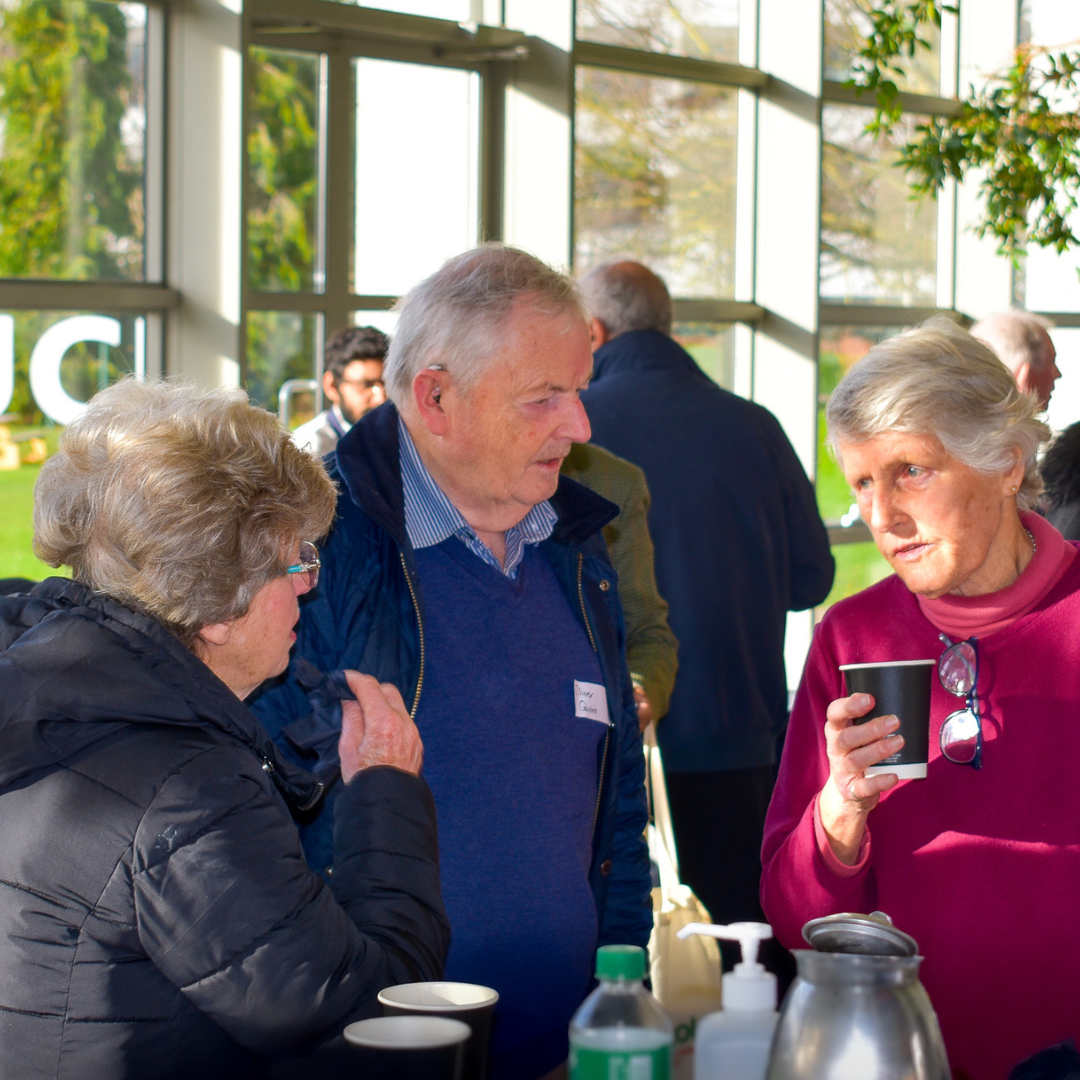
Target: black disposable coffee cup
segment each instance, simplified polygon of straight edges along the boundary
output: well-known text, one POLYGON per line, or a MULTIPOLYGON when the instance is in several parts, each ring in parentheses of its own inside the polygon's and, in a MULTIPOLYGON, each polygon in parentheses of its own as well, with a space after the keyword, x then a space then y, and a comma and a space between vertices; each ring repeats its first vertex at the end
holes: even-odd
POLYGON ((465 1022, 473 1033, 466 1047, 463 1074, 463 1080, 487 1080, 492 1018, 499 995, 494 989, 476 984, 433 981, 429 982, 402 984, 386 988, 377 996, 386 1015, 403 1014, 446 1017, 465 1022))
POLYGON ((870 713, 855 723, 864 723, 876 717, 891 714, 897 716, 900 722, 898 733, 903 736, 904 744, 900 751, 864 771, 868 775, 891 773, 902 779, 926 778, 929 746, 930 706, 932 679, 937 661, 930 659, 841 665, 848 694, 865 693, 873 696, 875 704, 870 713))
POLYGON ((465 1046, 471 1034, 468 1025, 460 1021, 437 1016, 396 1015, 379 1017, 358 1021, 345 1027, 344 1038, 348 1044, 355 1077, 365 1080, 462 1080, 465 1046))

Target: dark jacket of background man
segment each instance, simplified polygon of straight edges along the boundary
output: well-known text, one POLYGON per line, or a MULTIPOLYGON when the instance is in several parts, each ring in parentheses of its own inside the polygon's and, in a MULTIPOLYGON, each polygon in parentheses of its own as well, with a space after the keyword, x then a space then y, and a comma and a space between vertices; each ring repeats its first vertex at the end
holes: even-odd
POLYGON ((619 262, 599 267, 582 281, 591 312, 594 366, 592 385, 582 395, 595 442, 642 467, 654 497, 648 520, 655 545, 657 586, 669 605, 669 623, 680 644, 679 671, 667 716, 658 726, 682 876, 719 922, 763 919, 759 902, 761 838, 782 734, 788 717, 784 645, 786 614, 822 602, 832 585, 834 566, 825 529, 817 512, 813 488, 777 420, 765 409, 717 387, 688 353, 670 337, 672 302, 663 281, 639 263, 619 262))
POLYGON ((677 342, 656 330, 624 332, 596 351, 593 383, 582 396, 597 443, 638 464, 645 472, 653 498, 648 522, 655 546, 658 587, 670 607, 669 621, 680 644, 680 666, 668 714, 657 730, 666 768, 671 773, 724 771, 776 764, 778 739, 787 723, 787 689, 783 652, 786 612, 808 608, 824 600, 833 581, 833 561, 809 480, 778 422, 767 410, 716 386, 677 342))

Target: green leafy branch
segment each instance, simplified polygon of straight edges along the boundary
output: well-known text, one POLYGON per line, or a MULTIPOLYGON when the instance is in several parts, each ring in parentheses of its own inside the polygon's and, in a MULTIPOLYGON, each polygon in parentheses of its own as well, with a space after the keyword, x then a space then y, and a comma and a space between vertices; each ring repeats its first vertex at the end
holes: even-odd
POLYGON ((907 74, 907 65, 919 50, 931 50, 931 43, 923 34, 924 28, 931 24, 940 30, 943 12, 957 13, 958 8, 932 0, 884 0, 865 13, 872 25, 865 44, 855 56, 852 66, 852 77, 846 82, 861 92, 872 92, 876 100, 875 115, 867 126, 867 132, 876 136, 886 136, 900 119, 902 111, 897 80, 907 74))
MULTIPOLYGON (((1069 221, 1080 200, 1080 118, 1075 110, 1080 91, 1080 52, 1022 46, 1016 50, 1010 68, 988 80, 982 89, 969 88, 955 115, 934 117, 917 125, 914 136, 900 149, 899 162, 906 170, 909 187, 917 197, 938 192, 948 176, 960 182, 973 169, 984 171, 980 185, 982 213, 974 228, 975 235, 996 237, 999 252, 1018 262, 1030 242, 1062 252, 1080 243, 1069 221)), ((931 23, 940 29, 942 12, 955 10, 928 0, 907 3, 891 0, 872 14, 873 30, 856 59, 849 85, 875 94, 875 113, 866 130, 879 138, 889 135, 901 117, 897 78, 904 73, 903 58, 928 45, 921 31, 931 23)))

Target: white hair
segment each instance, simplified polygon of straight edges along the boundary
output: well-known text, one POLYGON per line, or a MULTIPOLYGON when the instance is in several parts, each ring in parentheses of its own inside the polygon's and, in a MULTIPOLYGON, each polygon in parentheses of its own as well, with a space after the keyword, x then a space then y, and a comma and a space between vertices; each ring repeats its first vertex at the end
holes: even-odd
POLYGON ((1019 391, 1010 372, 988 347, 947 318, 940 316, 873 347, 844 377, 829 400, 826 411, 830 446, 837 455, 840 442, 861 442, 893 430, 935 436, 950 455, 982 474, 1004 473, 1013 465, 1017 449, 1024 463, 1024 477, 1016 500, 1021 508, 1031 508, 1042 488, 1035 464, 1038 447, 1051 436, 1048 427, 1036 418, 1039 406, 1035 399, 1019 391))
POLYGON ((669 292, 663 279, 638 262, 624 259, 612 259, 594 268, 582 279, 581 286, 591 316, 599 320, 612 338, 627 332, 642 330, 653 330, 670 335, 672 327, 672 305, 669 292))
POLYGON ((488 243, 448 260, 441 269, 416 286, 394 308, 401 314, 383 367, 387 396, 400 408, 411 399, 413 378, 423 369, 436 363, 448 368, 461 391, 467 392, 477 381, 501 343, 506 322, 518 304, 527 304, 531 310, 554 317, 569 315, 585 320, 585 306, 576 283, 529 253, 498 243, 488 243))
POLYGON ((971 329, 971 335, 988 345, 998 357, 1015 375, 1024 363, 1030 363, 1034 371, 1041 371, 1046 365, 1048 358, 1048 330, 1052 325, 1048 320, 1024 311, 1010 310, 989 315, 975 324, 971 329))

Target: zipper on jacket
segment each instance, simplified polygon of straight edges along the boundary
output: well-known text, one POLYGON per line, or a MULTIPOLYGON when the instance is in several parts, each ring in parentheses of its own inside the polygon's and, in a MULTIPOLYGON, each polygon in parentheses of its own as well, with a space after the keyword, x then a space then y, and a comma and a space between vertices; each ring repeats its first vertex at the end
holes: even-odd
POLYGON ((594 815, 591 833, 591 840, 595 839, 595 835, 601 804, 605 772, 609 749, 611 743, 612 729, 613 725, 609 722, 605 735, 604 749, 601 761, 597 800, 594 810, 594 815))
POLYGON ((585 626, 594 654, 598 654, 598 650, 593 635, 589 621, 583 593, 583 554, 579 552, 578 556, 577 579, 577 589, 585 626))
MULTIPOLYGON (((591 838, 594 839, 602 802, 604 779, 613 726, 609 714, 609 719, 605 736, 604 748, 601 761, 598 791, 594 812, 591 834, 591 838)), ((583 589, 583 553, 578 552, 577 579, 577 589, 585 627, 595 655, 599 655, 595 640, 591 628, 585 603, 583 589)))
POLYGON ((425 666, 425 645, 423 624, 418 600, 405 559, 403 552, 398 552, 418 622, 420 655, 418 681, 413 703, 410 712, 410 719, 414 720, 418 709, 424 676, 425 666))

